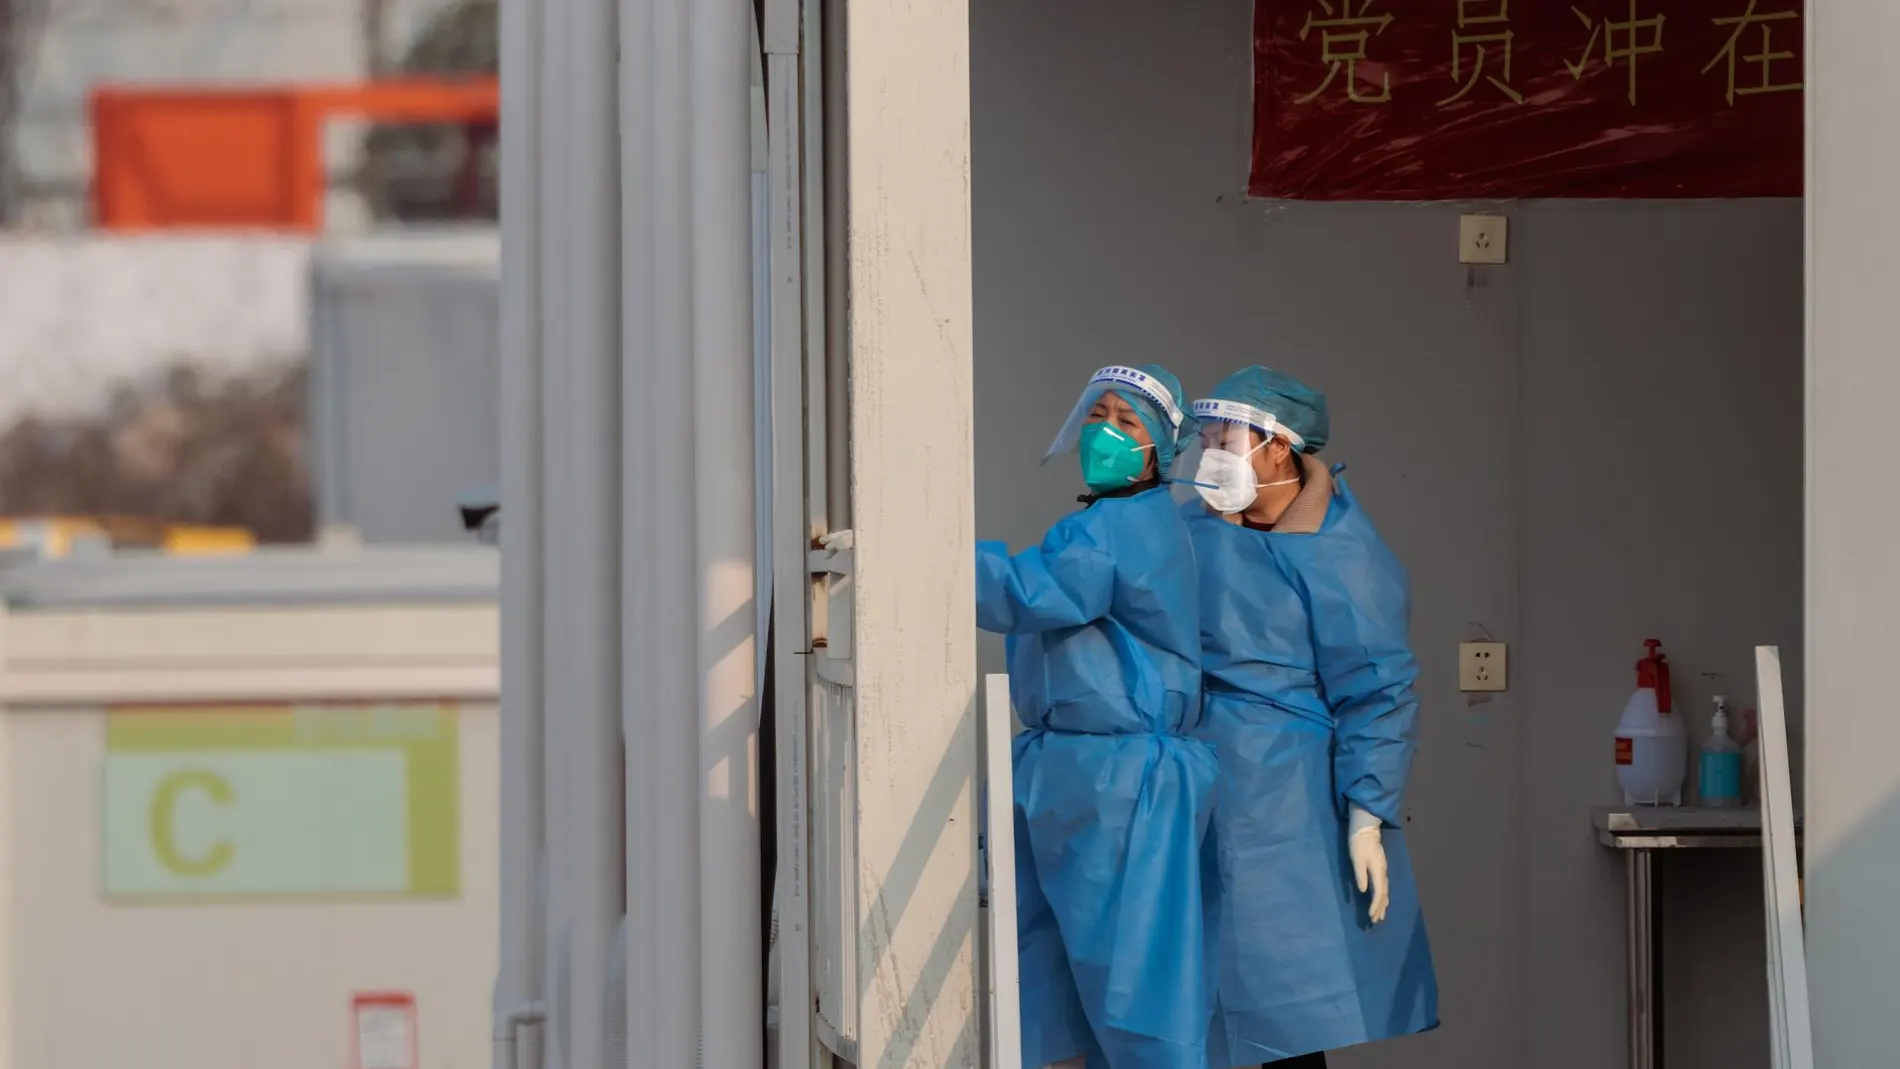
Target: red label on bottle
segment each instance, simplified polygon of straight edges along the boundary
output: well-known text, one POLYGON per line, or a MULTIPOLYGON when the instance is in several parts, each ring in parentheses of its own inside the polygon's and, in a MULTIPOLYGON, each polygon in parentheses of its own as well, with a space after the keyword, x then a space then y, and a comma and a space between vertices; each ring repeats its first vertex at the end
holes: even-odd
POLYGON ((1616 765, 1625 766, 1633 764, 1633 739, 1618 736, 1615 740, 1616 748, 1616 765))

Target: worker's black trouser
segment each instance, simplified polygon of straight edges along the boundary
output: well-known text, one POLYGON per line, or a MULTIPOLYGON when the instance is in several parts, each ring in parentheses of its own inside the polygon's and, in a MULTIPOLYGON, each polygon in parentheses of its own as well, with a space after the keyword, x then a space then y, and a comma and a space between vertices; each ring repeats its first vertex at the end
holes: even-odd
POLYGON ((1260 1069, 1327 1069, 1327 1062, 1324 1051, 1309 1054, 1264 1064, 1260 1069))

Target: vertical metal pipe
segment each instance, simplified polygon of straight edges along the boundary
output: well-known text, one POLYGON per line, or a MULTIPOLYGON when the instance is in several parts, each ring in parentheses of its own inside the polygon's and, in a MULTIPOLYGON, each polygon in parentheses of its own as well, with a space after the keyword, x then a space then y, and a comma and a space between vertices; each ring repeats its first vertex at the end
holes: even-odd
POLYGON ((1638 849, 1627 851, 1626 898, 1630 1069, 1655 1069, 1655 993, 1653 989, 1654 939, 1653 861, 1651 851, 1638 849))
POLYGON ((618 53, 616 0, 568 0, 568 141, 563 156, 567 214, 562 253, 568 260, 570 358, 566 380, 567 555, 561 566, 572 576, 565 612, 570 673, 565 742, 571 853, 563 866, 568 917, 570 1065, 574 1069, 603 1067, 608 1046, 607 973, 624 898, 623 821, 619 671, 620 359, 618 53))
MULTIPOLYGON (((695 250, 691 225, 692 177, 689 155, 694 138, 688 71, 688 13, 695 0, 651 0, 650 50, 644 57, 650 80, 651 147, 648 176, 652 232, 650 404, 644 450, 637 461, 649 467, 654 491, 646 506, 654 510, 650 612, 665 625, 650 636, 651 681, 646 694, 655 712, 646 744, 653 750, 651 855, 653 907, 657 918, 655 967, 664 971, 655 998, 651 1064, 675 1069, 696 1064, 701 1012, 698 669, 696 556, 695 453, 701 444, 694 423, 692 279, 695 250)), ((628 184, 638 186, 641 176, 629 175, 628 184)))
POLYGON ((768 146, 766 89, 762 44, 756 22, 749 18, 755 32, 749 36, 749 132, 752 335, 754 406, 754 469, 755 577, 754 592, 756 693, 763 693, 773 565, 771 553, 771 464, 772 374, 770 331, 771 320, 769 263, 767 150, 768 146))
POLYGON ((823 124, 824 170, 826 342, 824 354, 827 388, 827 480, 829 528, 834 531, 849 529, 852 524, 848 307, 848 194, 846 98, 847 55, 845 45, 847 11, 844 2, 826 3, 821 10, 824 41, 823 86, 824 119, 823 124))
POLYGON ((499 960, 494 1009, 495 1069, 515 1069, 516 1016, 541 999, 542 922, 536 902, 536 870, 543 839, 541 712, 542 539, 539 356, 539 215, 537 169, 539 6, 507 2, 500 12, 501 120, 500 124, 501 350, 501 606, 499 960))
POLYGON ((542 530, 539 560, 543 585, 541 703, 542 721, 544 852, 537 865, 545 922, 543 960, 548 1008, 543 1054, 550 1069, 572 1066, 565 942, 570 852, 567 759, 571 704, 567 690, 574 674, 570 633, 572 580, 569 525, 572 498, 567 468, 565 431, 568 421, 571 302, 567 284, 570 264, 561 251, 570 233, 565 165, 570 142, 567 126, 570 4, 535 5, 541 17, 538 122, 540 230, 540 353, 542 530))
MULTIPOLYGON (((805 0, 799 19, 803 47, 798 74, 803 126, 799 147, 803 177, 801 195, 803 252, 805 408, 806 503, 809 519, 809 537, 830 531, 827 390, 828 307, 831 296, 828 284, 827 172, 824 67, 825 48, 824 23, 825 0, 805 0)), ((823 620, 815 620, 816 633, 822 633, 823 620)))
POLYGON ((701 1031, 706 1067, 751 1067, 763 1063, 758 831, 756 788, 756 681, 753 646, 755 472, 751 341, 749 33, 751 5, 747 0, 699 0, 691 7, 689 26, 693 136, 690 149, 692 187, 694 382, 693 405, 698 431, 694 452, 699 591, 700 755, 701 1031))
POLYGON ((665 1025, 657 1013, 659 994, 672 979, 660 957, 660 931, 669 921, 659 907, 656 828, 666 818, 654 791, 664 756, 651 745, 661 718, 651 690, 660 667, 652 657, 656 637, 666 632, 668 622, 654 616, 656 538, 661 516, 652 431, 657 410, 668 402, 652 389, 657 352, 654 331, 655 240, 652 183, 654 168, 651 64, 654 23, 653 0, 620 0, 620 54, 630 59, 620 67, 622 385, 621 390, 621 704, 625 803, 626 1013, 629 1052, 640 1052, 636 1065, 650 1064, 645 1053, 665 1025))
POLYGON ((809 578, 805 424, 803 206, 801 164, 803 102, 800 91, 800 5, 797 0, 766 0, 763 31, 768 99, 765 294, 771 401, 769 467, 758 474, 770 483, 767 559, 772 562, 770 596, 774 605, 774 695, 777 816, 774 887, 777 930, 775 987, 779 1014, 776 1056, 778 1069, 810 1069, 813 1057, 808 832, 807 674, 809 578))

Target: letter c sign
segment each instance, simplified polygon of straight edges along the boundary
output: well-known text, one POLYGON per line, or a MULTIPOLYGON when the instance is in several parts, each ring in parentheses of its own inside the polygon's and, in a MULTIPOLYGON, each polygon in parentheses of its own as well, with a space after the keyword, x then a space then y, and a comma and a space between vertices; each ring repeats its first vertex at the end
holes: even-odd
POLYGON ((202 769, 190 769, 168 774, 159 784, 153 794, 149 812, 149 830, 153 850, 160 862, 176 876, 203 877, 213 875, 229 865, 236 849, 228 839, 219 839, 199 856, 188 856, 180 850, 175 838, 175 811, 182 795, 191 790, 202 791, 215 806, 228 807, 234 799, 234 793, 228 781, 218 774, 202 769))

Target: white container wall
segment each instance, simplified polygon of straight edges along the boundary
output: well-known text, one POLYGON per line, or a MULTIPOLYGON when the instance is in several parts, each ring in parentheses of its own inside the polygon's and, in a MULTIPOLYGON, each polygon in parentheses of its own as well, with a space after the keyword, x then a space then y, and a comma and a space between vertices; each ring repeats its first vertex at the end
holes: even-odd
POLYGON ((493 551, 382 554, 261 554, 254 558, 37 564, 0 570, 8 605, 0 619, 0 957, 0 1069, 256 1069, 332 1069, 355 1064, 352 1001, 365 993, 412 998, 420 1067, 475 1067, 486 1061, 490 988, 495 966, 497 843, 496 620, 493 551))

